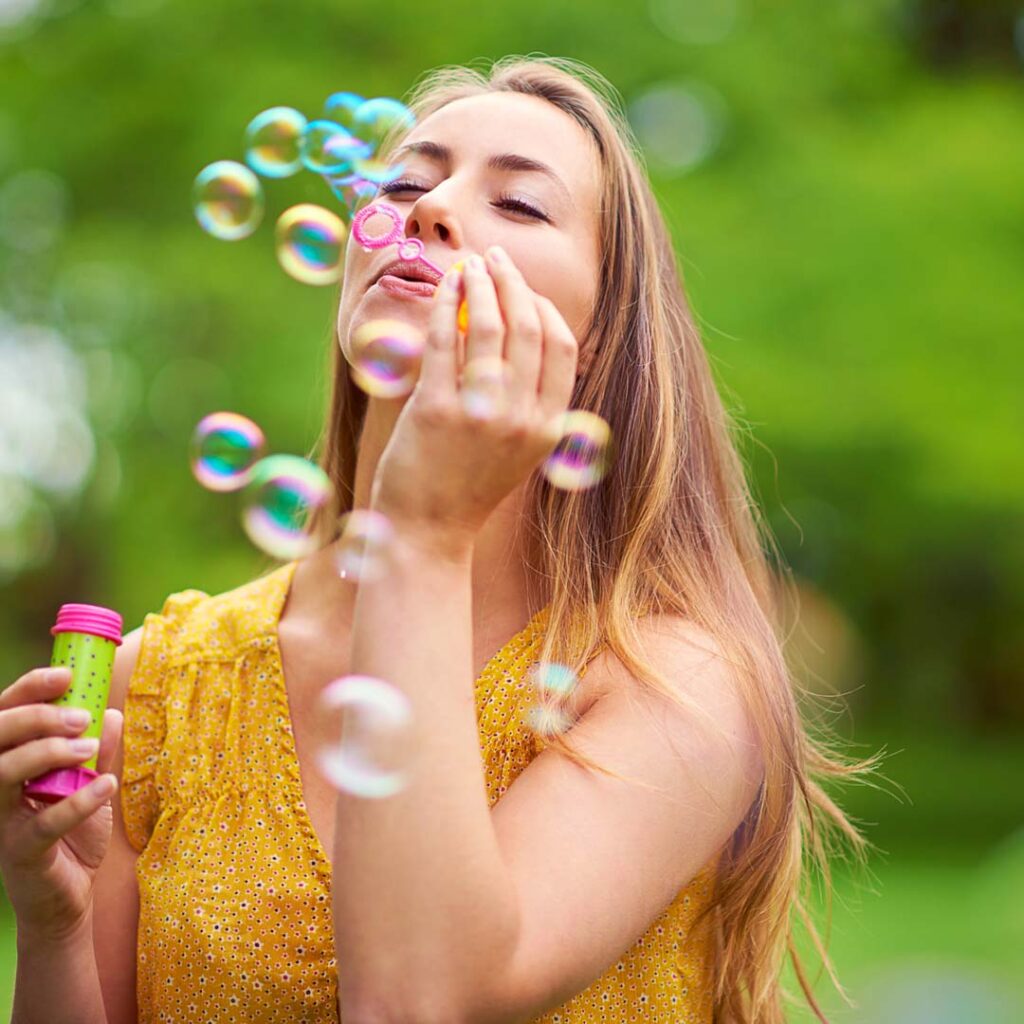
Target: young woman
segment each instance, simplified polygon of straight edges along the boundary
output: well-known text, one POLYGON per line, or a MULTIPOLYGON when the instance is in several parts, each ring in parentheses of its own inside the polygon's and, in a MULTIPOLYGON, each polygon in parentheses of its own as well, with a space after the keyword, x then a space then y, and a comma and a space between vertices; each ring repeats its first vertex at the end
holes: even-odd
POLYGON ((593 70, 567 60, 506 58, 485 73, 449 67, 426 76, 409 102, 418 121, 388 152, 405 170, 376 197, 400 209, 404 230, 445 273, 432 298, 405 296, 378 282, 395 252, 348 245, 322 459, 338 501, 317 523, 319 550, 226 594, 174 593, 120 648, 100 765, 123 779, 117 808, 89 790, 43 811, 18 796, 20 781, 82 757, 66 750, 50 700, 68 684, 61 674, 29 673, 0 697, 4 878, 20 924, 15 1020, 330 1022, 369 1024, 457 1022, 782 1022, 781 964, 788 944, 805 994, 822 1020, 791 943, 791 911, 801 913, 805 852, 829 875, 824 829, 841 831, 861 856, 867 844, 814 778, 868 773, 874 761, 849 762, 809 734, 781 648, 776 581, 760 543, 765 538, 698 335, 687 308, 670 240, 611 89, 593 70), (412 704, 414 769, 401 792, 379 801, 333 790, 314 765, 317 696, 329 681, 349 673, 379 677, 401 689, 412 704), (386 317, 421 328, 427 340, 417 387, 401 399, 370 397, 351 382, 352 336, 361 324, 386 317), (557 489, 536 471, 559 439, 551 427, 568 408, 596 412, 610 424, 616 453, 606 477, 588 490, 557 489), (388 515, 396 531, 389 574, 357 585, 338 576, 334 550, 340 513, 365 507, 388 515), (528 727, 529 669, 551 661, 572 667, 580 682, 563 700, 569 729, 543 734, 528 727), (472 359, 502 357, 508 374, 480 382, 496 411, 480 418, 463 401, 472 359), (463 346, 456 321, 463 295, 470 315, 463 346))

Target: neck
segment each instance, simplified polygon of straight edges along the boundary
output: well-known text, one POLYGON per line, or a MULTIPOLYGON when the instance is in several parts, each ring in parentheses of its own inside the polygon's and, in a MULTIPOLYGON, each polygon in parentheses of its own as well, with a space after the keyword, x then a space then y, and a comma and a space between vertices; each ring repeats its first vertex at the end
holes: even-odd
MULTIPOLYGON (((513 629, 525 622, 529 612, 528 590, 529 578, 517 531, 522 511, 525 488, 524 483, 508 495, 488 518, 474 543, 472 566, 473 620, 476 624, 492 623, 497 631, 513 629)), ((359 442, 356 462, 354 508, 368 508, 376 469, 402 408, 402 403, 370 398, 359 442)), ((328 546, 305 559, 305 572, 310 576, 310 608, 319 607, 320 613, 333 621, 351 622, 356 588, 339 577, 334 567, 332 546, 328 546)))

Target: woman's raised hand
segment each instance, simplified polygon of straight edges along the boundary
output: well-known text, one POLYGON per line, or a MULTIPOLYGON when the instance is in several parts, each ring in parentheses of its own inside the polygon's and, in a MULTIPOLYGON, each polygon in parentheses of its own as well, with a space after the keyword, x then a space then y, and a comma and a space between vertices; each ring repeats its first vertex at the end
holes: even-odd
POLYGON ((426 538, 441 551, 450 543, 458 547, 471 543, 494 508, 552 452, 563 435, 562 422, 575 385, 578 343, 555 304, 532 290, 505 251, 494 246, 486 263, 478 256, 468 258, 463 273, 450 271, 439 284, 430 319, 419 379, 400 414, 377 467, 371 498, 371 505, 388 516, 400 530, 426 538), (464 366, 459 373, 457 312, 463 292, 469 313, 464 366))
POLYGON ((108 774, 122 733, 123 715, 117 709, 106 709, 97 763, 99 777, 74 794, 50 805, 23 795, 23 783, 53 769, 78 765, 96 755, 95 740, 90 750, 76 750, 72 744, 89 723, 69 724, 64 717, 67 709, 48 703, 67 691, 71 681, 71 670, 39 668, 28 672, 0 693, 0 875, 17 920, 18 933, 57 941, 76 930, 90 910, 94 878, 109 846, 113 819, 111 800, 117 787, 102 793, 100 785, 108 774))

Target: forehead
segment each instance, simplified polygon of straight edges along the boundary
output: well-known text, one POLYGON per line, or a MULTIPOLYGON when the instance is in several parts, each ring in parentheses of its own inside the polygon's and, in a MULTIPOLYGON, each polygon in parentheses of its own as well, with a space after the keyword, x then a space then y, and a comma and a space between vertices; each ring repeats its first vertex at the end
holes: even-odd
POLYGON ((424 118, 402 140, 403 144, 428 139, 452 148, 455 162, 484 160, 492 154, 510 151, 545 163, 555 170, 582 207, 596 206, 600 175, 599 156, 596 145, 588 132, 569 115, 546 100, 533 96, 511 93, 492 93, 455 100, 424 118))

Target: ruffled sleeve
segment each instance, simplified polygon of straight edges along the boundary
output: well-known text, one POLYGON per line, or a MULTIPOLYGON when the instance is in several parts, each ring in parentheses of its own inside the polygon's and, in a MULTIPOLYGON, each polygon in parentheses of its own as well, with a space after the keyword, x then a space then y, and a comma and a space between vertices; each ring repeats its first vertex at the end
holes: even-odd
POLYGON ((122 814, 129 843, 140 853, 145 849, 161 811, 156 779, 156 773, 166 734, 166 681, 188 628, 188 617, 195 605, 209 596, 205 592, 191 589, 169 595, 160 614, 150 613, 145 616, 138 658, 125 695, 123 745, 123 770, 120 790, 122 814))

